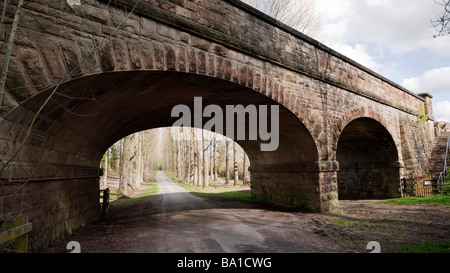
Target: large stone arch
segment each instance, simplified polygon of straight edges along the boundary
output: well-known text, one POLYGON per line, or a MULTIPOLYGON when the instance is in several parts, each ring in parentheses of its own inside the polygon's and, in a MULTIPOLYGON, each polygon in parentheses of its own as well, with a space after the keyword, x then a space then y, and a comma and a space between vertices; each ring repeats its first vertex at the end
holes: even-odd
POLYGON ((170 126, 178 119, 171 117, 171 111, 175 105, 183 104, 193 108, 194 97, 202 97, 203 107, 211 104, 218 105, 223 109, 228 105, 275 105, 279 107, 279 146, 277 150, 266 152, 260 150, 261 140, 252 141, 244 140, 237 141, 249 155, 253 194, 282 205, 317 211, 330 211, 337 207, 335 172, 336 168, 333 164, 320 161, 315 141, 306 127, 296 115, 272 98, 240 83, 215 77, 185 72, 152 70, 154 71, 122 71, 99 73, 70 80, 58 86, 56 90, 52 88, 31 97, 9 112, 0 123, 2 127, 2 137, 8 148, 2 158, 10 156, 25 138, 28 127, 41 107, 48 100, 43 109, 39 113, 31 131, 17 157, 1 178, 11 186, 7 191, 11 192, 19 188, 26 180, 27 186, 21 191, 26 201, 12 200, 9 209, 3 209, 3 216, 11 215, 16 207, 36 211, 35 228, 36 236, 44 236, 41 232, 47 229, 59 230, 45 236, 53 236, 64 230, 70 230, 82 224, 96 219, 98 212, 98 192, 100 171, 99 164, 104 151, 112 144, 121 138, 135 132, 160 127, 170 126), (42 221, 53 217, 57 218, 50 221, 42 221))

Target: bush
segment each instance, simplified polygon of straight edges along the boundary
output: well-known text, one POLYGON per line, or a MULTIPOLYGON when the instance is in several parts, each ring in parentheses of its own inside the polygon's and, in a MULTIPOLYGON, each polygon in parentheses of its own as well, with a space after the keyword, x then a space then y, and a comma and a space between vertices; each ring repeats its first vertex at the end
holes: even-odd
POLYGON ((446 180, 442 186, 441 193, 446 195, 450 195, 450 171, 448 171, 446 176, 446 180))

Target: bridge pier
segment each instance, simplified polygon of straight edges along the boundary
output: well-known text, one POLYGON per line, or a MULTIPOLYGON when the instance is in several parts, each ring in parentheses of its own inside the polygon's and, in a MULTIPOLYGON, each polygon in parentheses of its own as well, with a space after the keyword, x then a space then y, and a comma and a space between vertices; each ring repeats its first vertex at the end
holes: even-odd
POLYGON ((256 197, 264 198, 282 206, 299 208, 317 212, 330 212, 337 211, 338 207, 337 174, 339 167, 338 161, 320 161, 316 162, 276 165, 252 166, 249 169, 251 173, 252 185, 252 194, 256 197))
POLYGON ((69 234, 73 231, 99 218, 99 202, 98 200, 99 178, 91 177, 82 177, 78 178, 44 179, 27 181, 1 182, 0 191, 0 202, 5 204, 1 206, 0 215, 5 219, 12 219, 19 215, 28 215, 30 223, 33 223, 33 229, 29 234, 31 252, 36 252, 45 248, 54 241, 62 238, 65 234, 69 234))

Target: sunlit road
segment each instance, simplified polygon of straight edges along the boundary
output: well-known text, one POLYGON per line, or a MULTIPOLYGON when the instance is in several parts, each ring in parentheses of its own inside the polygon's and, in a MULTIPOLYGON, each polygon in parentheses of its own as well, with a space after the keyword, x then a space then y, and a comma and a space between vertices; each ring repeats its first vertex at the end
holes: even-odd
POLYGON ((283 235, 283 229, 278 222, 267 219, 268 224, 260 225, 260 221, 252 221, 250 216, 252 212, 247 209, 229 209, 216 207, 203 199, 192 195, 176 184, 162 172, 158 172, 157 177, 159 192, 162 196, 162 201, 158 204, 157 213, 148 216, 148 231, 138 236, 142 236, 129 252, 150 253, 237 253, 249 252, 253 253, 278 252, 333 252, 334 249, 316 245, 314 239, 309 236, 305 236, 309 243, 295 243, 297 238, 290 238, 283 235))

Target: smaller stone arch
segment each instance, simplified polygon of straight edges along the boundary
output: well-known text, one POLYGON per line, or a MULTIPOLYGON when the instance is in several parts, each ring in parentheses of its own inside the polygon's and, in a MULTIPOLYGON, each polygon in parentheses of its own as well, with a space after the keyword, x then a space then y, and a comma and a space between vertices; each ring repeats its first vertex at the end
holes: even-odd
MULTIPOLYGON (((334 125, 334 137, 335 141, 331 144, 332 146, 332 150, 335 151, 337 150, 338 141, 344 129, 352 122, 356 120, 361 118, 365 118, 372 119, 376 121, 386 129, 392 137, 397 149, 397 153, 399 160, 402 158, 401 153, 401 144, 395 136, 394 131, 389 124, 390 124, 382 114, 384 113, 382 110, 376 111, 367 108, 361 107, 360 108, 356 108, 346 112, 338 119, 334 125)), ((336 154, 330 154, 331 158, 335 159, 336 154)))
POLYGON ((336 157, 340 167, 337 175, 339 199, 380 199, 401 197, 399 156, 397 146, 383 119, 377 119, 370 117, 364 116, 353 119, 345 125, 339 135, 336 148, 336 157))

